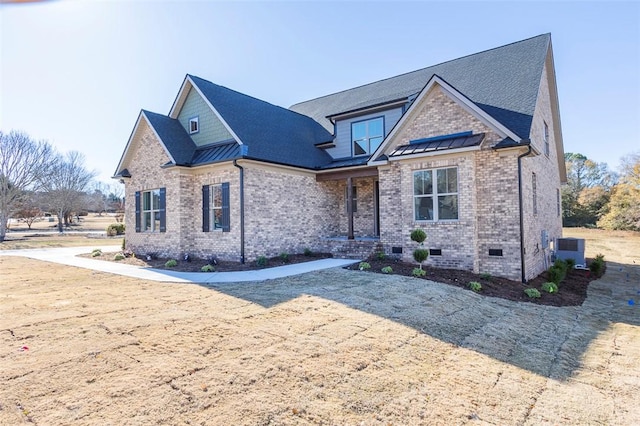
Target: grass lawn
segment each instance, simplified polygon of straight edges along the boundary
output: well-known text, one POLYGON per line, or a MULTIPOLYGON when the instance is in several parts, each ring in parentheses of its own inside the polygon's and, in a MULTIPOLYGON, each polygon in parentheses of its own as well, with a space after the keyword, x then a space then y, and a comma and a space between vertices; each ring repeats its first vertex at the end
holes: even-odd
POLYGON ((25 223, 12 223, 9 231, 4 242, 0 243, 0 250, 27 249, 54 247, 66 247, 81 246, 102 245, 111 243, 121 244, 122 236, 114 237, 106 237, 105 230, 108 225, 116 222, 113 214, 105 214, 101 216, 91 213, 87 216, 81 217, 81 221, 66 229, 63 234, 57 233, 57 221, 49 222, 47 217, 33 223, 30 230, 25 223))

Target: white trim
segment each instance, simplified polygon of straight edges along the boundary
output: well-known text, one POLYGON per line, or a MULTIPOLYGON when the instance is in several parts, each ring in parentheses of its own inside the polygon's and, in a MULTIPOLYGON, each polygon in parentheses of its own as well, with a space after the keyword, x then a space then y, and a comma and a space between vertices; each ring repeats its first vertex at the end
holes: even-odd
MULTIPOLYGON (((408 109, 393 128, 379 147, 372 155, 371 158, 377 158, 387 150, 396 136, 402 129, 407 121, 411 120, 418 109, 418 105, 422 103, 423 99, 427 97, 433 87, 437 85, 442 88, 443 92, 457 104, 485 124, 502 137, 509 137, 516 141, 521 140, 518 136, 488 114, 460 92, 437 75, 433 75, 432 77, 419 94, 408 109)), ((373 165, 374 160, 370 160, 367 165, 373 165)))
POLYGON ((187 87, 187 82, 190 89, 193 88, 200 96, 206 104, 207 104, 214 114, 239 145, 243 145, 243 142, 223 118, 221 115, 202 92, 190 77, 188 74, 187 74, 169 113, 169 117, 173 118, 177 118, 178 113, 178 109, 182 108, 188 94, 187 87))

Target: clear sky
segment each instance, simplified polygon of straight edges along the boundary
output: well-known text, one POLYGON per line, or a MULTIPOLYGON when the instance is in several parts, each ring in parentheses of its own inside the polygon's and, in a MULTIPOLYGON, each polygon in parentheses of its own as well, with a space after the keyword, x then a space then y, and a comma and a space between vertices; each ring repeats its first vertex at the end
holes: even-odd
POLYGON ((109 183, 141 108, 167 115, 186 72, 284 107, 303 101, 548 32, 552 34, 565 152, 579 152, 616 170, 621 156, 640 149, 640 2, 279 2, 131 1, 82 1, 61 0, 38 3, 0 4, 0 130, 23 130, 37 139, 47 139, 60 151, 78 150, 86 155, 88 168, 97 170, 100 179, 109 183))

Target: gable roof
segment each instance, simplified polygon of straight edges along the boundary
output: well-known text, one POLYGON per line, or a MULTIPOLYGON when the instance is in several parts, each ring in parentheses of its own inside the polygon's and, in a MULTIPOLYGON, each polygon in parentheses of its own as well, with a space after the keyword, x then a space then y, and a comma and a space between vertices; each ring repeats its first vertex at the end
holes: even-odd
POLYGON ((189 163, 196 147, 194 143, 178 121, 163 115, 144 110, 141 110, 135 124, 117 167, 114 177, 131 177, 131 173, 127 169, 131 146, 141 125, 147 124, 158 139, 162 147, 170 160, 170 163, 178 165, 185 165, 189 163))
POLYGON ((332 141, 333 135, 311 118, 213 83, 195 76, 187 75, 188 79, 192 82, 214 108, 246 147, 244 158, 249 158, 276 163, 315 169, 331 161, 331 157, 324 151, 315 147, 317 143, 332 141))
POLYGON ((344 112, 357 110, 372 105, 377 105, 408 97, 419 93, 434 75, 440 76, 479 107, 521 138, 528 139, 536 103, 541 76, 550 42, 550 33, 478 53, 326 96, 293 105, 290 109, 313 118, 328 130, 334 128, 328 117, 344 112))
POLYGON ((146 117, 165 147, 169 152, 175 165, 189 165, 196 149, 196 146, 178 120, 164 115, 142 110, 142 112, 146 117))

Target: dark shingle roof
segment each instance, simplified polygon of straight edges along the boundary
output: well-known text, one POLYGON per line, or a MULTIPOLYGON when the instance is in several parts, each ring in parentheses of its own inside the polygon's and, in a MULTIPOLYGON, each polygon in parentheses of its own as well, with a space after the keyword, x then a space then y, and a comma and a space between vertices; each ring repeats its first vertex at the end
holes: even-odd
POLYGON ((330 131, 334 127, 326 117, 342 112, 355 110, 370 105, 388 102, 420 92, 435 73, 467 97, 486 112, 522 138, 528 138, 535 107, 542 72, 550 41, 550 33, 532 38, 446 62, 440 64, 333 94, 293 105, 291 110, 310 116, 330 131))
POLYGON ((178 120, 159 114, 144 110, 143 112, 175 161, 176 165, 189 165, 196 149, 196 146, 178 120))
POLYGON ((315 147, 316 143, 331 141, 333 136, 319 124, 312 119, 306 116, 215 84, 195 76, 189 76, 194 83, 214 107, 247 148, 246 157, 271 162, 308 168, 317 168, 331 161, 331 157, 324 151, 315 147))

